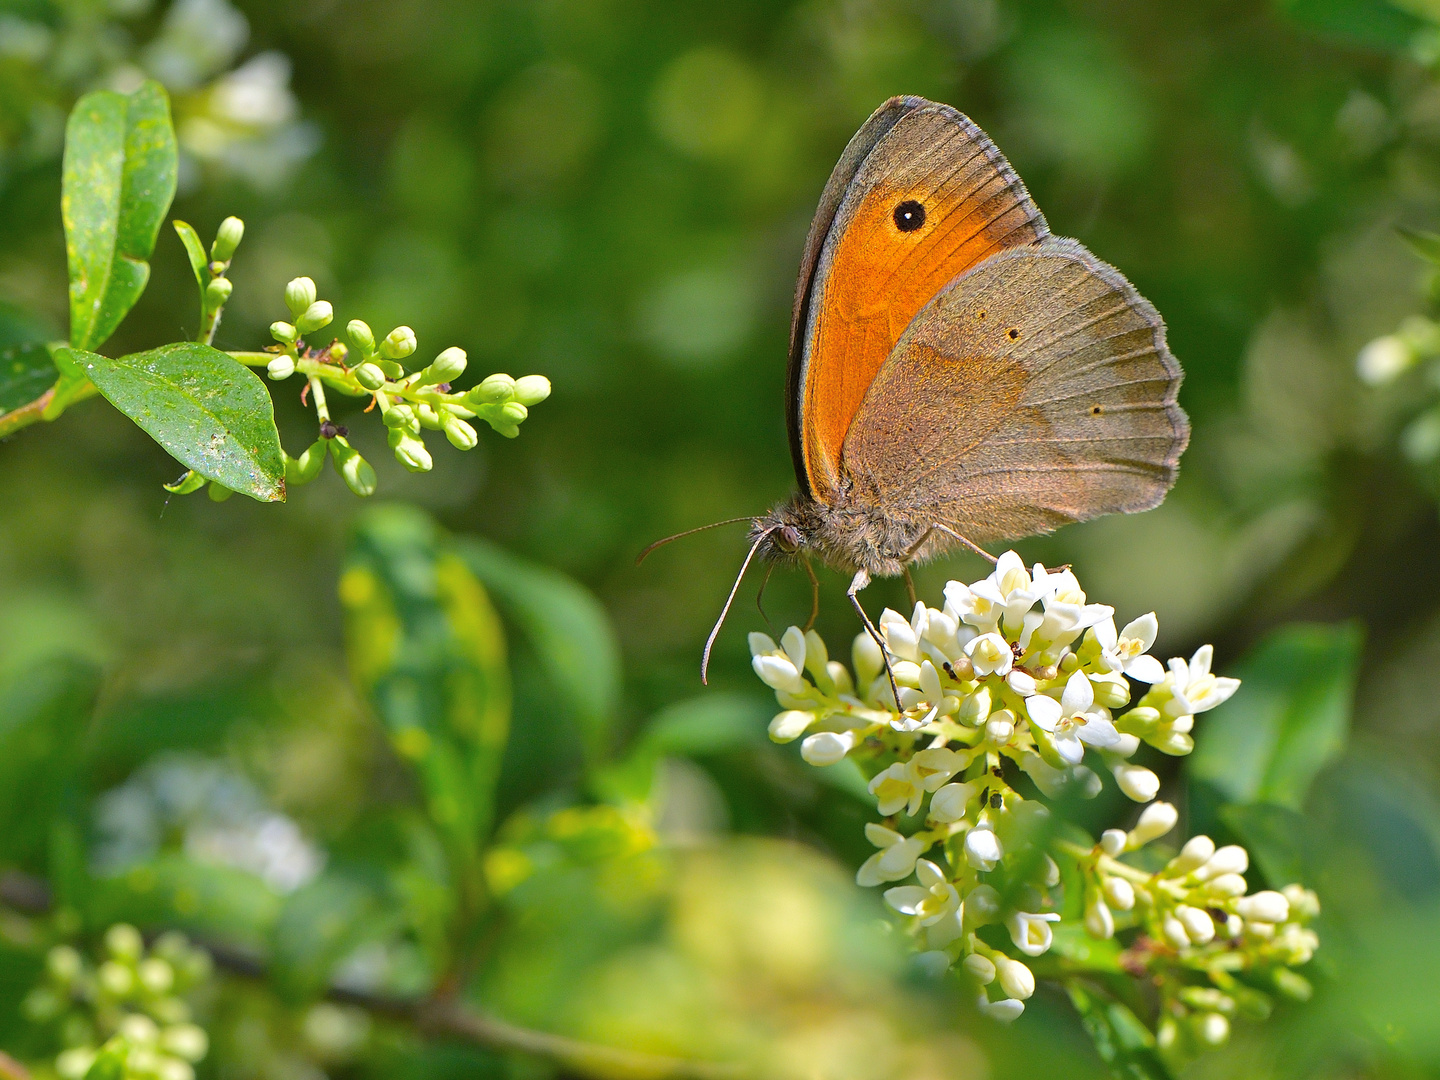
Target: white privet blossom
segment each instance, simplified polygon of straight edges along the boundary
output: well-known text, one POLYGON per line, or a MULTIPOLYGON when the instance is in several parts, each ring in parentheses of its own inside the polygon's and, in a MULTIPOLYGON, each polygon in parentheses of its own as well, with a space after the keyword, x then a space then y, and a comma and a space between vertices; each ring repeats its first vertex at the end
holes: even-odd
POLYGON ((864 632, 853 641, 851 669, 832 659, 819 635, 790 627, 778 643, 764 634, 749 635, 754 669, 781 703, 769 731, 777 743, 800 739, 805 761, 826 768, 849 758, 865 772, 878 819, 864 828, 875 850, 856 874, 863 886, 887 885, 884 900, 908 925, 927 971, 949 967, 975 990, 981 1012, 1003 1022, 1017 1019, 1036 986, 1030 963, 1054 949, 1064 909, 1094 938, 1126 937, 1128 969, 1151 980, 1161 995, 1158 1046, 1173 1055, 1219 1045, 1228 1037, 1230 1015, 1261 1012, 1258 991, 1234 978, 1245 970, 1293 997, 1309 993, 1304 977, 1290 969, 1308 962, 1319 942, 1306 924, 1319 912, 1313 893, 1300 887, 1250 892, 1245 849, 1197 835, 1159 859, 1144 848, 1168 838, 1180 821, 1175 806, 1157 799, 1162 782, 1154 770, 1134 760, 1144 746, 1168 755, 1189 754, 1194 717, 1221 704, 1238 689, 1238 680, 1212 674, 1212 647, 1163 663, 1151 654, 1160 626, 1151 612, 1117 630, 1112 607, 1089 602, 1073 572, 1026 566, 1009 551, 982 582, 948 582, 939 610, 918 602, 909 618, 887 609, 878 620, 899 698, 892 691, 880 645, 864 632), (1099 794, 1106 774, 1141 810, 1087 845, 1052 827, 1047 800, 1099 794), (1075 906, 1063 902, 1066 887, 1084 890, 1075 906))

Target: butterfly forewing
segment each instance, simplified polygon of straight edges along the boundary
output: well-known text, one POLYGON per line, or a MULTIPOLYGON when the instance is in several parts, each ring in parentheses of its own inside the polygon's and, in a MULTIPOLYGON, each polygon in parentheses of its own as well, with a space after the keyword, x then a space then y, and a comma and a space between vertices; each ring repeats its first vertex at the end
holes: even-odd
POLYGON ((1033 247, 1012 250, 985 261, 945 288, 913 321, 871 383, 844 442, 842 467, 856 501, 913 518, 932 517, 978 542, 1024 536, 1107 513, 1143 510, 1158 504, 1174 481, 1178 460, 1188 440, 1188 423, 1176 400, 1182 372, 1167 347, 1161 317, 1121 274, 1074 241, 1050 238, 1033 247))
POLYGON ((868 388, 915 314, 956 276, 1007 248, 1032 244, 1048 234, 1043 217, 998 149, 967 117, 950 107, 916 98, 901 98, 883 105, 852 141, 827 186, 802 265, 792 335, 790 391, 791 442, 802 490, 824 503, 834 499, 843 443, 868 388))

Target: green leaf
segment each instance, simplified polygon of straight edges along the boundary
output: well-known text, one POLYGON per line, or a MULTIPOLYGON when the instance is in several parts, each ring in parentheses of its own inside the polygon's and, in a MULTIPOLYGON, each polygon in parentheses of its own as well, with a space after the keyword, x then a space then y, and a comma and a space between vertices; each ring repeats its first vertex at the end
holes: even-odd
POLYGON ((1119 1080, 1169 1080, 1171 1074, 1157 1054, 1153 1034, 1125 1004, 1110 997, 1089 981, 1070 979, 1065 984, 1067 992, 1101 1058, 1119 1080))
POLYGON ((1191 774, 1214 785, 1233 803, 1267 802, 1299 811, 1315 775, 1344 749, 1351 717, 1355 682, 1363 637, 1358 623, 1336 625, 1296 624, 1278 630, 1258 645, 1234 673, 1243 680, 1240 690, 1227 703, 1196 721, 1196 748, 1188 763, 1191 774))
POLYGON ((606 610, 592 594, 565 575, 518 559, 486 540, 470 537, 457 540, 457 549, 471 570, 526 635, 551 680, 551 686, 579 727, 590 769, 597 767, 610 749, 615 712, 620 695, 622 674, 619 645, 606 610))
POLYGON ((21 862, 43 853, 49 843, 51 823, 63 810, 78 769, 83 738, 89 727, 100 682, 98 671, 90 664, 68 657, 51 657, 25 669, 0 688, 0 820, 10 823, 0 837, 0 858, 7 862, 21 862))
POLYGON ((45 344, 31 343, 6 348, 0 351, 0 417, 35 401, 57 382, 58 372, 45 344))
POLYGON ((256 374, 221 351, 200 343, 179 343, 114 359, 76 350, 57 350, 57 355, 69 352, 107 400, 136 423, 184 465, 212 481, 261 501, 285 500, 285 466, 269 393, 256 374))
POLYGON ((172 224, 184 247, 193 270, 202 297, 209 279, 208 261, 203 244, 196 230, 186 222, 176 219, 172 224))
POLYGON ((648 797, 658 762, 666 756, 693 757, 767 745, 766 725, 771 713, 763 701, 755 697, 736 694, 709 694, 668 706, 652 719, 623 761, 602 771, 596 785, 605 797, 620 801, 640 801, 648 797))
POLYGON ((452 858, 461 866, 474 859, 493 824, 495 788, 510 720, 510 685, 503 630, 483 586, 455 551, 453 541, 419 510, 394 504, 367 512, 357 522, 339 587, 346 614, 347 652, 354 681, 369 700, 399 754, 413 764, 419 774, 430 819, 446 839, 452 858))
POLYGON ((1417 255, 1435 265, 1440 265, 1440 234, 1417 230, 1398 225, 1395 229, 1417 255))
POLYGON ((178 156, 167 96, 160 84, 150 80, 128 97, 112 91, 94 91, 80 99, 67 122, 62 182, 62 215, 66 236, 70 285, 71 345, 78 349, 94 350, 106 341, 141 295, 148 280, 150 256, 176 190, 178 156))
POLYGON ((1415 15, 1400 9, 1414 4, 1394 3, 1389 0, 1279 0, 1279 5, 1290 18, 1327 38, 1349 44, 1399 51, 1408 49, 1418 32, 1426 28, 1426 23, 1415 15))
POLYGON ((128 1056, 129 1044, 124 1039, 117 1037, 112 1039, 103 1046, 84 1076, 84 1080, 124 1080, 126 1073, 126 1064, 128 1056))

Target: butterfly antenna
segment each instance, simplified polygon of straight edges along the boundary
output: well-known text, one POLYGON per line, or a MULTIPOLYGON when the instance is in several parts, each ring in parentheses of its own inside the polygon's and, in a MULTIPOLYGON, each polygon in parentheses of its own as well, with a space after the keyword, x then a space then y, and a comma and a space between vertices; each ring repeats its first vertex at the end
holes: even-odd
POLYGON ((773 637, 775 629, 763 607, 763 596, 776 564, 772 562, 767 565, 766 571, 756 598, 757 608, 773 637))
POLYGON ((659 540, 649 545, 637 556, 636 565, 640 565, 649 554, 660 547, 679 539, 707 530, 731 524, 742 522, 749 522, 754 519, 749 516, 741 516, 686 530, 659 540))
POLYGON ((758 548, 776 530, 772 528, 764 531, 757 537, 748 552, 732 587, 718 619, 707 639, 702 656, 702 685, 708 685, 708 664, 714 643, 722 627, 745 574, 758 548))
POLYGON ((810 616, 804 628, 807 632, 813 628, 818 616, 819 611, 820 589, 819 582, 812 565, 808 557, 802 557, 802 563, 812 586, 812 606, 810 616))

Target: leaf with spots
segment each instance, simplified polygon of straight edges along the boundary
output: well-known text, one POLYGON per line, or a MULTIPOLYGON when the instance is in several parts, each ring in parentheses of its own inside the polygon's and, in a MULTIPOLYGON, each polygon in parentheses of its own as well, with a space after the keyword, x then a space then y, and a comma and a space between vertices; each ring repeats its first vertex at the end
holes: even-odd
POLYGON ((150 273, 148 263, 162 222, 176 193, 178 153, 166 92, 160 84, 150 80, 129 96, 110 91, 94 91, 78 101, 67 122, 62 181, 62 211, 68 260, 72 347, 94 350, 107 340, 144 291, 150 273))
POLYGON ((262 502, 285 500, 285 466, 269 393, 257 375, 223 352, 201 343, 179 343, 114 359, 78 350, 64 350, 109 402, 134 421, 185 466, 212 481, 262 502))

